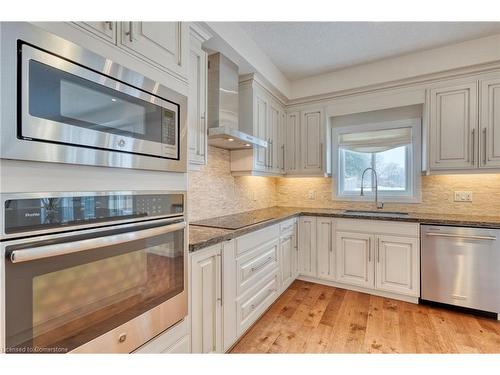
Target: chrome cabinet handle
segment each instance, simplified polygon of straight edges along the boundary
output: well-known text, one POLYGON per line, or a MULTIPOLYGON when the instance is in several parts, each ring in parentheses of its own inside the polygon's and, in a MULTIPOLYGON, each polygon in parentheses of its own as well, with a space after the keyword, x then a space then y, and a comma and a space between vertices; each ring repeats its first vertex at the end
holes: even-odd
POLYGON ((376 245, 376 251, 377 259, 377 263, 380 263, 380 238, 376 245))
POLYGON ((130 43, 131 42, 133 42, 133 22, 129 22, 129 31, 124 34, 128 35, 130 43))
POLYGON ((133 231, 115 235, 98 237, 94 238, 71 242, 66 242, 58 244, 47 245, 21 250, 14 250, 9 255, 11 263, 17 263, 35 260, 62 255, 95 249, 119 244, 177 231, 186 227, 187 223, 183 221, 178 223, 164 225, 164 226, 141 230, 133 231))
POLYGON ((485 166, 487 163, 487 128, 483 128, 483 140, 484 144, 483 157, 483 165, 485 166))
POLYGON ((430 232, 425 234, 428 236, 439 237, 459 238, 466 239, 488 240, 496 240, 497 238, 493 236, 485 236, 465 235, 454 234, 444 233, 438 233, 430 232))
POLYGON ((271 262, 274 258, 272 257, 268 257, 268 259, 266 261, 255 267, 253 267, 251 268, 251 272, 254 272, 264 267, 271 262))
POLYGON ((220 279, 219 288, 218 292, 219 294, 217 298, 217 300, 220 304, 222 307, 223 303, 223 281, 222 262, 222 255, 223 254, 219 253, 217 255, 217 264, 218 268, 217 272, 218 276, 220 279))
MULTIPOLYGON (((252 311, 256 309, 255 308, 263 302, 268 296, 268 295, 266 296, 260 301, 256 304, 251 304, 251 306, 250 306, 252 311)), ((276 289, 272 288, 270 289, 268 289, 268 293, 272 293, 276 291, 276 289)))
POLYGON ((105 21, 105 23, 108 27, 109 30, 113 30, 113 22, 109 21, 105 21))
POLYGON ((471 133, 472 141, 472 155, 471 162, 473 166, 475 163, 475 129, 472 129, 472 135, 471 133))

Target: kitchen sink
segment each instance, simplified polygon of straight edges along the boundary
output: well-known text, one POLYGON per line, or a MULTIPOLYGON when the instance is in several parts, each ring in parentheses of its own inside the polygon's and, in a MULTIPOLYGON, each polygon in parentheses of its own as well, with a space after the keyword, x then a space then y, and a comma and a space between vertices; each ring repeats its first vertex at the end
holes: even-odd
POLYGON ((345 210, 344 213, 349 214, 370 215, 383 216, 381 215, 394 216, 396 215, 401 216, 408 216, 409 214, 405 212, 382 211, 358 210, 345 210))

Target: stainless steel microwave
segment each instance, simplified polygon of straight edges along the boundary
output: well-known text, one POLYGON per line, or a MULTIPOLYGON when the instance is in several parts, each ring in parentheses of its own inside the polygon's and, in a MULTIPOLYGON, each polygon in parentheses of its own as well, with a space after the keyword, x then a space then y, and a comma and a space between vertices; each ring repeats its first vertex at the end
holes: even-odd
POLYGON ((2 45, 2 107, 7 113, 2 115, 1 131, 2 139, 1 158, 104 166, 186 172, 186 97, 134 71, 29 24, 23 23, 2 23, 2 45))

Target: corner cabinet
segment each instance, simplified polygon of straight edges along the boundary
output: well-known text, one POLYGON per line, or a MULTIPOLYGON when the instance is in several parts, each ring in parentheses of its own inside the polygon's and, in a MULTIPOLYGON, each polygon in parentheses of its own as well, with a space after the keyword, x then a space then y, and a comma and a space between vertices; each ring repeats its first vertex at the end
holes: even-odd
POLYGON ((207 54, 202 48, 202 43, 211 37, 208 33, 193 24, 190 27, 190 42, 188 78, 189 91, 188 92, 188 147, 189 163, 190 169, 198 169, 207 163, 207 120, 206 116, 207 108, 207 54))
POLYGON ((446 81, 433 86, 428 92, 427 98, 429 107, 429 150, 430 172, 474 172, 500 169, 500 138, 496 135, 500 128, 500 72, 475 76, 465 79, 446 81))
POLYGON ((279 176, 285 174, 285 127, 286 117, 284 104, 252 76, 245 76, 239 86, 239 130, 259 138, 267 142, 268 147, 253 146, 253 149, 237 150, 231 151, 231 171, 233 175, 256 175, 279 176))
POLYGON ((321 176, 325 175, 326 165, 325 160, 326 150, 324 146, 326 130, 326 122, 323 108, 308 108, 300 111, 294 111, 288 112, 286 118, 285 141, 285 169, 287 174, 292 175, 321 176))

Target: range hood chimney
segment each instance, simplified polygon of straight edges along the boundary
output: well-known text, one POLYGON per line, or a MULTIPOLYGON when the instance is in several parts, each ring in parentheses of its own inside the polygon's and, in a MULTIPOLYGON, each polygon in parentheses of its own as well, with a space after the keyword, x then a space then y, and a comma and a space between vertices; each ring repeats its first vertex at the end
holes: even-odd
POLYGON ((208 55, 208 144, 215 147, 232 150, 243 149, 250 148, 255 145, 263 147, 267 147, 267 142, 261 139, 242 132, 238 130, 239 84, 238 67, 226 57, 219 53, 208 55))

